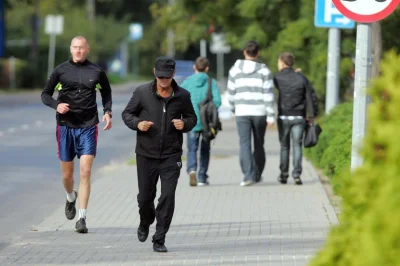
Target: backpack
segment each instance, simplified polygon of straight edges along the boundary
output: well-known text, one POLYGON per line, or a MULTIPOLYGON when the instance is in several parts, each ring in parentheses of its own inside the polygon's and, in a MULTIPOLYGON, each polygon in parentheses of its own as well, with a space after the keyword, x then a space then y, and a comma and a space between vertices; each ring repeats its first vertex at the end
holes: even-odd
POLYGON ((218 110, 213 101, 212 92, 212 80, 210 77, 208 80, 208 89, 207 93, 206 98, 199 103, 200 114, 200 118, 201 122, 203 128, 202 135, 203 140, 209 142, 217 137, 218 132, 222 130, 222 125, 219 118, 218 114, 218 110))

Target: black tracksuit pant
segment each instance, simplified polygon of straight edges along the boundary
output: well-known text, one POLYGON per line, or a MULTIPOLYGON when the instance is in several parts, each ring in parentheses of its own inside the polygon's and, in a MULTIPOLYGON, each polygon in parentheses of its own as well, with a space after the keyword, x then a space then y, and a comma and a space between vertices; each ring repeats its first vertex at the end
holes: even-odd
POLYGON ((175 193, 182 165, 181 159, 180 155, 170 157, 163 159, 155 159, 142 156, 136 154, 139 193, 137 197, 141 224, 145 226, 150 226, 157 218, 156 232, 153 238, 153 242, 157 242, 161 244, 165 243, 165 236, 169 229, 173 216, 175 205, 175 193), (161 194, 158 203, 156 210, 155 207, 154 202, 156 195, 157 183, 160 176, 161 183, 161 194))

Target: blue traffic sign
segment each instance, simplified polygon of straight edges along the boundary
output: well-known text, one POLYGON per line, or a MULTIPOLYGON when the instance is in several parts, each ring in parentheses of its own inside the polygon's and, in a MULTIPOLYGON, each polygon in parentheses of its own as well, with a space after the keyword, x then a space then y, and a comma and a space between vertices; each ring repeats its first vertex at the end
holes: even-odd
POLYGON ((333 4, 332 0, 316 0, 315 5, 315 16, 314 23, 316 27, 334 28, 351 29, 355 27, 355 22, 346 17, 338 11, 338 10, 333 4))

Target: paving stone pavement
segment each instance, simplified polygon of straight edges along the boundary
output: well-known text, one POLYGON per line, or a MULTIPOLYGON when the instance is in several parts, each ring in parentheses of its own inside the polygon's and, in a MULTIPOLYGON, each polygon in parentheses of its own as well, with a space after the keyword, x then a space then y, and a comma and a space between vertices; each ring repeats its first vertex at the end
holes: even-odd
POLYGON ((0 241, 0 265, 264 265, 306 265, 323 244, 330 226, 338 223, 336 214, 311 164, 304 159, 303 186, 295 186, 291 179, 286 186, 277 182, 279 155, 279 144, 276 130, 269 129, 266 135, 266 144, 267 164, 263 176, 263 182, 249 187, 239 187, 242 178, 238 155, 238 139, 234 121, 224 121, 224 129, 220 134, 212 147, 212 158, 209 170, 211 187, 190 187, 184 163, 176 195, 176 209, 170 230, 167 235, 166 245, 170 252, 163 254, 155 253, 152 249, 151 237, 155 230, 155 224, 151 225, 149 239, 144 244, 137 240, 136 231, 139 221, 136 199, 137 191, 136 168, 123 163, 115 163, 104 168, 95 173, 97 177, 93 183, 87 221, 89 233, 83 236, 73 231, 76 220, 68 221, 64 215, 64 194, 56 199, 43 199, 60 201, 60 208, 44 218, 43 222, 30 229, 23 235, 0 241))

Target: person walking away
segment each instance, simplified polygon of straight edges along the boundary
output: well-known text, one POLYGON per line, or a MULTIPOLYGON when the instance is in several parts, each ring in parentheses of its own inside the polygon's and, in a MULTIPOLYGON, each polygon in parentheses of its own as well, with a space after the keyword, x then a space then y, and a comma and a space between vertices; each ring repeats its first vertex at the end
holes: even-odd
POLYGON ((195 74, 190 76, 182 82, 181 87, 189 91, 194 109, 197 117, 197 124, 191 131, 187 133, 187 173, 189 174, 191 186, 204 186, 209 185, 209 177, 207 173, 209 165, 210 155, 210 142, 202 137, 203 127, 201 121, 199 104, 206 98, 209 87, 209 78, 211 81, 212 99, 216 107, 219 108, 221 104, 221 97, 219 88, 215 79, 211 79, 207 74, 209 70, 209 60, 204 57, 198 57, 193 67, 195 74), (198 166, 197 153, 199 146, 200 141, 200 154, 199 167, 198 166), (197 174, 197 169, 199 168, 198 175, 197 174))
POLYGON ((261 176, 265 166, 266 160, 264 146, 264 138, 267 125, 271 126, 275 123, 273 84, 271 72, 265 64, 258 61, 260 53, 260 48, 258 43, 254 41, 249 41, 246 46, 243 52, 245 60, 239 59, 229 71, 229 75, 227 87, 228 88, 229 102, 232 112, 235 116, 240 142, 240 163, 244 178, 240 185, 243 186, 249 186, 261 181, 261 176), (254 151, 252 154, 252 134, 254 151))
POLYGON ((278 92, 278 126, 280 146, 280 174, 277 181, 286 185, 289 174, 289 165, 290 143, 292 141, 293 153, 293 166, 292 177, 294 178, 295 184, 300 185, 302 184, 301 176, 302 172, 302 145, 306 122, 312 122, 318 114, 318 101, 314 90, 308 79, 300 72, 293 69, 295 58, 293 54, 288 52, 282 52, 278 59, 278 67, 279 73, 274 76, 274 84, 278 92))
POLYGON ((76 214, 76 199, 79 194, 79 217, 74 230, 79 233, 87 233, 86 219, 87 209, 90 194, 92 165, 97 152, 98 125, 99 121, 96 100, 96 91, 99 90, 102 98, 104 116, 102 120, 106 122, 104 130, 109 130, 112 126, 112 91, 105 72, 87 59, 90 49, 87 39, 82 36, 77 36, 72 39, 70 49, 72 58, 56 67, 48 79, 41 95, 42 103, 56 110, 56 118, 57 122, 56 137, 58 144, 58 156, 60 160, 63 184, 67 194, 65 209, 65 214, 68 220, 74 219, 76 214), (78 193, 74 188, 74 159, 76 155, 80 162, 80 179, 78 193), (56 89, 58 93, 57 100, 52 97, 56 89))
POLYGON ((155 66, 153 70, 155 77, 154 81, 137 87, 122 114, 122 118, 126 126, 131 129, 137 131, 136 148, 136 155, 138 186, 139 192, 137 196, 140 218, 140 222, 137 232, 139 241, 144 242, 148 236, 150 226, 157 218, 156 231, 153 237, 153 251, 158 252, 166 252, 165 239, 172 220, 175 206, 175 193, 182 164, 181 158, 182 154, 183 133, 189 132, 198 122, 190 98, 189 92, 178 86, 174 79, 176 62, 172 58, 166 57, 158 57, 155 62, 155 66), (157 185, 159 177, 161 181, 161 193, 156 209, 154 205, 157 185))

